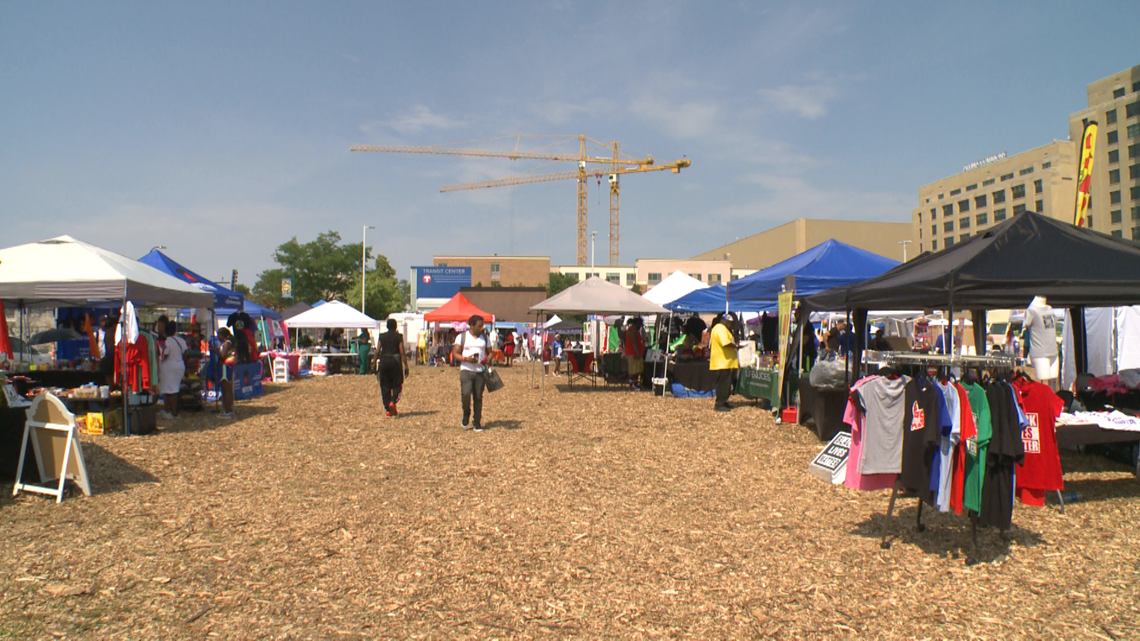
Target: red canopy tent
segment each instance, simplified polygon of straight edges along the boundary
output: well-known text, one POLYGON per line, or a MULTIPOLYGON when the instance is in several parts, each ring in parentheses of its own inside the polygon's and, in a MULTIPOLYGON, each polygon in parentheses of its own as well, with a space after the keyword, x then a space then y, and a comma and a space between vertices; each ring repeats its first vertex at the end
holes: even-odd
POLYGON ((424 315, 424 320, 428 322, 465 322, 473 315, 481 315, 487 323, 493 322, 493 316, 475 305, 461 293, 458 293, 446 303, 439 308, 424 315))

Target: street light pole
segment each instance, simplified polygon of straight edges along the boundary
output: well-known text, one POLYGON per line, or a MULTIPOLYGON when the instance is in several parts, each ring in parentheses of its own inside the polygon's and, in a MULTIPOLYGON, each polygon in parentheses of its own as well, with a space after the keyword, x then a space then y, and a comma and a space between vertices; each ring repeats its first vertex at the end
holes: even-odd
POLYGON ((594 243, 597 232, 595 231, 590 232, 591 242, 591 271, 589 275, 587 275, 587 279, 593 274, 595 266, 594 265, 594 243))
POLYGON ((362 236, 362 290, 361 313, 365 314, 366 290, 366 269, 367 265, 366 250, 366 235, 368 229, 376 229, 376 226, 363 225, 362 236))
POLYGON ((907 259, 907 253, 906 249, 908 244, 912 242, 911 240, 904 240, 898 242, 903 248, 903 262, 905 263, 907 259))

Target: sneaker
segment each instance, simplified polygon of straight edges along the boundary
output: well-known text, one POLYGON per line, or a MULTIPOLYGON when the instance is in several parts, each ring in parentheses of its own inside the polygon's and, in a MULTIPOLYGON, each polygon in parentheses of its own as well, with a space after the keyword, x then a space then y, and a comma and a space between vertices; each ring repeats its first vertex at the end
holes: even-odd
POLYGON ((484 431, 481 425, 476 424, 472 428, 474 432, 482 432, 484 431))
POLYGON ((463 420, 465 421, 461 421, 461 428, 465 430, 469 428, 470 424, 468 420, 463 420))
POLYGON ((222 412, 218 414, 218 418, 227 419, 234 418, 235 416, 234 412, 230 411, 232 412, 222 412))
POLYGON ((714 411, 717 412, 730 412, 732 408, 728 407, 714 407, 714 411))
POLYGON ((385 415, 390 418, 394 415, 392 413, 391 411, 387 411, 385 415))
POLYGON ((398 415, 397 407, 395 402, 394 402, 389 405, 389 415, 393 417, 399 416, 398 415))

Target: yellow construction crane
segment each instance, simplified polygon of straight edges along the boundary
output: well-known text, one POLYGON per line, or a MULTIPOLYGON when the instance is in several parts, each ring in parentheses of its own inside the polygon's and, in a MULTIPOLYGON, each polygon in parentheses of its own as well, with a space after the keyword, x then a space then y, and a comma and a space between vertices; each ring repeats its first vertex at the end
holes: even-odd
POLYGON ((605 145, 581 135, 573 137, 563 136, 514 136, 515 146, 514 150, 496 150, 448 145, 416 146, 355 145, 350 150, 357 151, 451 155, 532 160, 571 161, 578 163, 578 170, 545 174, 523 174, 501 179, 445 186, 440 190, 444 192, 571 179, 578 179, 578 190, 577 265, 586 265, 587 209, 587 178, 608 175, 610 184, 610 265, 617 265, 619 260, 619 198, 618 175, 668 170, 676 173, 691 164, 687 158, 664 165, 655 165, 653 157, 633 158, 619 153, 619 143, 615 142, 605 145), (551 138, 556 140, 550 147, 576 139, 579 144, 578 154, 520 150, 519 146, 523 137, 530 138, 551 138), (587 141, 608 149, 610 156, 592 156, 587 153, 587 141), (588 171, 587 164, 602 164, 609 165, 606 171, 588 171))

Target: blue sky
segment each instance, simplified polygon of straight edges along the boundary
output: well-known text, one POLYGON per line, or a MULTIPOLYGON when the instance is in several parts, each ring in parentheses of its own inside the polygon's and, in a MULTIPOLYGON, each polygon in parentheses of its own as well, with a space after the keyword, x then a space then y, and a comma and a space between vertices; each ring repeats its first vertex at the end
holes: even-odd
MULTIPOLYGON (((908 221, 920 186, 961 170, 962 165, 998 152, 1016 153, 1068 136, 1067 116, 1086 106, 1086 84, 1139 63, 1140 4, 1129 2, 1057 2, 305 2, 0 2, 0 247, 68 234, 135 258, 162 244, 171 256, 209 278, 226 279, 233 268, 248 286, 273 263, 273 248, 295 235, 302 243, 331 228, 347 242, 360 242, 362 225, 376 225, 367 242, 407 279, 407 268, 449 253, 550 255, 555 264, 575 262, 576 192, 573 180, 440 194, 441 185, 575 167, 494 159, 348 152, 354 143, 429 145, 518 135, 585 135, 635 156, 692 160, 687 171, 627 176, 622 181, 621 263, 641 257, 687 257, 800 217, 908 221), (1084 23, 1099 34, 1082 41, 1075 29, 1084 23)), ((608 262, 608 192, 605 183, 589 187, 590 230, 597 230, 597 264, 608 262)))

